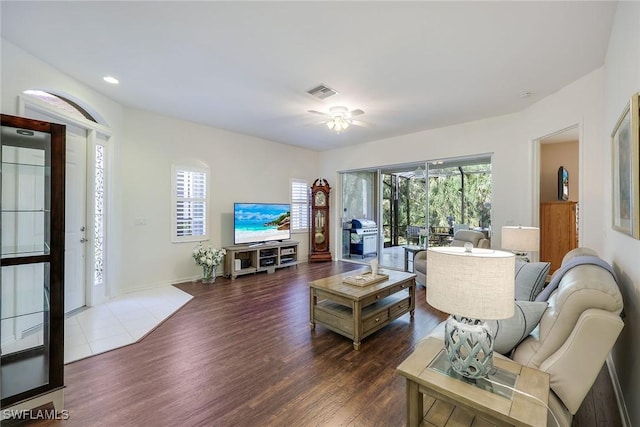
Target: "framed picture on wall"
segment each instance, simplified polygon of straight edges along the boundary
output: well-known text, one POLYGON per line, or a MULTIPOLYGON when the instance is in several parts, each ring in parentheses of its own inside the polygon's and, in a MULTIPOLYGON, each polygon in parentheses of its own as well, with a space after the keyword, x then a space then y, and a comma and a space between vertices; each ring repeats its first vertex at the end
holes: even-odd
POLYGON ((639 96, 637 92, 631 98, 615 126, 611 135, 612 149, 612 198, 612 205, 613 211, 612 228, 640 240, 640 196, 639 192, 640 182, 640 151, 639 96))

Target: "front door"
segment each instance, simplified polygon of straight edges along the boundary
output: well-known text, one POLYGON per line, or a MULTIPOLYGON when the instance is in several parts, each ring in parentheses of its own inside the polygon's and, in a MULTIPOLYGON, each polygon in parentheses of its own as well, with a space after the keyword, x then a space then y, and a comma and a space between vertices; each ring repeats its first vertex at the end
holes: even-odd
POLYGON ((86 131, 78 129, 68 129, 66 139, 66 174, 65 197, 65 313, 72 311, 85 305, 86 295, 85 287, 86 279, 85 269, 86 231, 86 152, 87 143, 86 131), (80 135, 76 133, 83 133, 86 135, 80 135))

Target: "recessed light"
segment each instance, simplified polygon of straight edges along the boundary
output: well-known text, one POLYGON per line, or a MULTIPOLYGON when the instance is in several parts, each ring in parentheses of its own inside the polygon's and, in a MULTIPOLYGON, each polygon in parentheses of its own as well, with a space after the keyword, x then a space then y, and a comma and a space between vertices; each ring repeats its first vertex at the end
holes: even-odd
POLYGON ((106 76, 102 79, 106 82, 112 84, 117 84, 119 83, 118 79, 115 78, 111 76, 106 76))

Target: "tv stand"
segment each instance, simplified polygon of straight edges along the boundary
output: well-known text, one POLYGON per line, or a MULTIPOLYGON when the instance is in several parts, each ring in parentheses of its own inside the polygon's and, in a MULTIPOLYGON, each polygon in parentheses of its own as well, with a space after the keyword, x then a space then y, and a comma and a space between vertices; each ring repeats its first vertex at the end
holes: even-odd
POLYGON ((263 242, 255 244, 245 245, 236 245, 225 247, 226 253, 224 264, 224 275, 234 280, 241 275, 266 271, 268 273, 273 273, 276 269, 291 266, 297 266, 298 262, 298 248, 299 242, 292 240, 278 242, 263 242))

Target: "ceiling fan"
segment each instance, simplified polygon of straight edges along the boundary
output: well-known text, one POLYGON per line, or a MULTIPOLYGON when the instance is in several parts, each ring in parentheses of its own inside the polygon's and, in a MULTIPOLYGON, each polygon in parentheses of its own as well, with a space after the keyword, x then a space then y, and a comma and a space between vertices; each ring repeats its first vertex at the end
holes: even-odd
POLYGON ((309 113, 320 115, 326 118, 320 123, 324 123, 330 129, 339 133, 347 129, 351 124, 358 126, 369 127, 374 125, 369 123, 352 119, 365 113, 360 109, 356 109, 349 111, 345 106, 334 106, 329 109, 329 114, 314 110, 308 110, 309 113))

